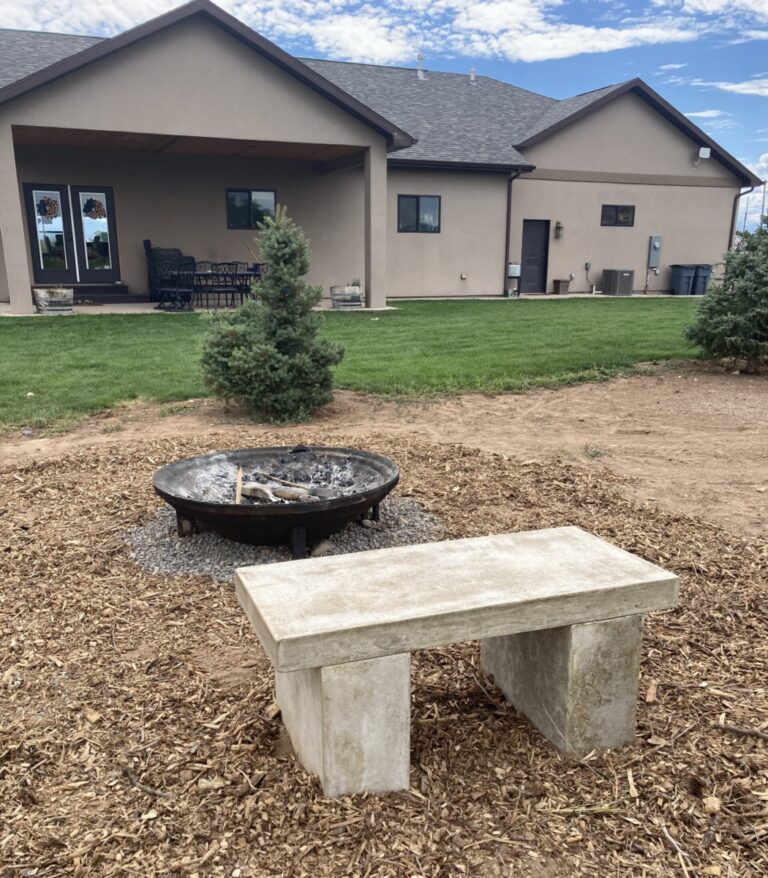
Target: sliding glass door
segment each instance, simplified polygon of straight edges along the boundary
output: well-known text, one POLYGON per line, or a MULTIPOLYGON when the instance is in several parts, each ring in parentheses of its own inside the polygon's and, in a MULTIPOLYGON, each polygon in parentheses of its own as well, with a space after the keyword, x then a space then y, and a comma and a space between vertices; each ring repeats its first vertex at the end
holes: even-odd
POLYGON ((112 187, 71 186, 56 184, 24 184, 24 188, 33 260, 35 284, 110 284, 120 280, 113 192, 112 187))

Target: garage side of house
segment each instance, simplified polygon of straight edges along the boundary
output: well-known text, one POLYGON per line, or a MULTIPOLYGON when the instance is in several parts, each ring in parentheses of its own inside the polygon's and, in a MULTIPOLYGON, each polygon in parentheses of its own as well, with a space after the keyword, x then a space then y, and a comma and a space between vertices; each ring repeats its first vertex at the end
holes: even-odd
POLYGON ((700 144, 665 118, 637 94, 631 91, 523 150, 536 169, 514 183, 509 256, 514 263, 539 259, 542 282, 523 292, 552 292, 555 279, 570 279, 570 291, 589 292, 593 283, 599 290, 605 268, 633 271, 633 290, 670 291, 671 285, 670 263, 718 264, 728 247, 734 201, 743 182, 712 153, 708 159, 699 158, 700 144), (655 237, 658 272, 648 268, 651 235, 655 237))

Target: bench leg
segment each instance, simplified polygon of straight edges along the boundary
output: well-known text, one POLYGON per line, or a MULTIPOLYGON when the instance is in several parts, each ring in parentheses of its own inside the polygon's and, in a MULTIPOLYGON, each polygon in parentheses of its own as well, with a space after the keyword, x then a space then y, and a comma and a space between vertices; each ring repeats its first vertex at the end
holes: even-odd
POLYGON ((325 795, 332 797, 365 792, 381 792, 402 790, 409 787, 410 761, 410 653, 293 672, 276 673, 276 698, 298 759, 307 770, 319 776, 325 795))
POLYGON ((486 639, 481 642, 481 656, 484 671, 489 674, 508 700, 521 712, 565 755, 580 758, 593 750, 619 747, 634 741, 636 708, 643 616, 629 616, 610 620, 556 628, 486 639))

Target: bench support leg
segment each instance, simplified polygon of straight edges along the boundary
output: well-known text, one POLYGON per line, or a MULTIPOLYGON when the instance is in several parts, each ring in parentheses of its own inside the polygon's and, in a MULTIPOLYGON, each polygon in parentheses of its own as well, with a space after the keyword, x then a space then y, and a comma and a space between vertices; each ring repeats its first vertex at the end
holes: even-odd
POLYGON ((593 750, 619 747, 634 741, 636 708, 643 616, 628 616, 615 619, 492 638, 482 641, 481 654, 484 671, 489 674, 508 700, 534 724, 564 755, 579 758, 593 750))
POLYGON ((410 653, 301 671, 276 673, 276 698, 295 751, 304 768, 319 776, 325 795, 332 797, 365 792, 381 792, 401 790, 409 787, 410 759, 410 653))

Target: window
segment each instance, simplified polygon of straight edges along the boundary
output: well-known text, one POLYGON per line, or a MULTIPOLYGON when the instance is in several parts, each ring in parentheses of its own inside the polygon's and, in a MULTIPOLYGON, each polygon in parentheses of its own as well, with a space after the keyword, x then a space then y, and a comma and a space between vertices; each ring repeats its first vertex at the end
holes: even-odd
POLYGON ((435 196, 398 195, 398 232, 415 232, 440 233, 441 197, 435 196))
POLYGON ((603 205, 601 215, 601 226, 622 226, 629 227, 634 225, 635 206, 631 205, 603 205))
POLYGON ((227 229, 254 229, 266 216, 275 216, 276 194, 274 190, 262 190, 228 189, 226 193, 227 213, 227 229))

